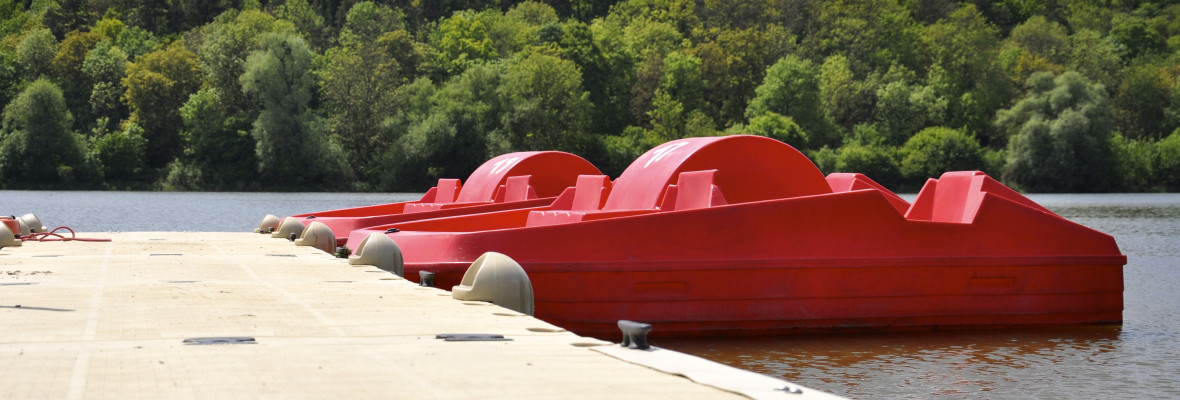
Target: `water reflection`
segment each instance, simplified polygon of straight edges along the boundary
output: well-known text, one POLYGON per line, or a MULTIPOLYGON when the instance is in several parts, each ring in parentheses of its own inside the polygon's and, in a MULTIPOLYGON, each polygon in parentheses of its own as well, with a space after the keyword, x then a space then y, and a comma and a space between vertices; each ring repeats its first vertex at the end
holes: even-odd
POLYGON ((892 398, 929 395, 949 395, 953 397, 978 397, 984 393, 1009 390, 1014 387, 1044 385, 1041 381, 1069 375, 1068 371, 1047 375, 1043 367, 1085 364, 1112 358, 1108 354, 1118 350, 1121 327, 1117 325, 1103 325, 1029 329, 945 332, 916 332, 869 334, 807 335, 745 338, 737 340, 682 339, 661 341, 656 344, 742 368, 776 376, 808 386, 855 398, 892 398), (1022 374, 1034 379, 1022 379, 1022 374))

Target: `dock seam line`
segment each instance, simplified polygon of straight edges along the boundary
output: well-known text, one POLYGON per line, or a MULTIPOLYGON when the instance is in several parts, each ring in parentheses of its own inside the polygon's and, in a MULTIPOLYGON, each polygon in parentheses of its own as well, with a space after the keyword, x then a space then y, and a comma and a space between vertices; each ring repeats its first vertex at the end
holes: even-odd
MULTIPOLYGON (((91 299, 91 307, 81 341, 94 341, 96 336, 98 323, 101 312, 103 295, 107 281, 107 273, 113 249, 113 243, 108 242, 99 270, 99 277, 97 287, 91 299)), ((80 350, 75 362, 66 399, 74 400, 83 398, 86 386, 91 354, 90 349, 85 347, 80 350)))
POLYGON ((220 255, 229 259, 236 265, 249 275, 253 279, 265 286, 280 293, 291 302, 301 307, 307 312, 326 325, 332 332, 338 336, 344 336, 343 332, 330 318, 301 299, 290 292, 262 279, 247 265, 230 256, 227 252, 215 243, 211 241, 207 241, 220 255))

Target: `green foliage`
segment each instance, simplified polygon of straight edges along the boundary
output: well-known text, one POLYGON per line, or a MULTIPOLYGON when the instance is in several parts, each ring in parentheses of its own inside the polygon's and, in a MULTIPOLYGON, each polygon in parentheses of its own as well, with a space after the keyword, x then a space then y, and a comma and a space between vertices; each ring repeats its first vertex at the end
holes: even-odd
POLYGON ((457 74, 478 63, 498 56, 485 24, 468 13, 458 13, 442 21, 432 40, 432 44, 438 49, 439 63, 450 74, 457 74))
POLYGON ((39 28, 26 33, 16 49, 16 57, 23 70, 24 74, 28 79, 33 80, 50 71, 52 61, 57 52, 57 41, 50 30, 46 28, 39 28))
POLYGON ((549 55, 533 53, 509 66, 503 76, 499 91, 505 102, 502 116, 504 131, 513 149, 526 150, 558 150, 578 153, 586 147, 584 136, 588 125, 587 117, 592 106, 587 92, 582 89, 582 79, 577 67, 573 62, 549 55))
POLYGON ((96 22, 90 32, 103 36, 106 40, 115 41, 119 38, 122 33, 126 28, 125 24, 120 19, 109 17, 104 17, 104 18, 96 22))
MULTIPOLYGON (((1166 177, 1156 183, 1151 175, 1155 168, 1153 159, 1156 155, 1156 146, 1148 140, 1130 140, 1120 134, 1115 133, 1111 138, 1110 142, 1116 175, 1123 184, 1123 189, 1141 190, 1165 184, 1166 177)), ((1165 168, 1158 169, 1166 176, 1165 168)))
POLYGON ((185 146, 184 154, 171 167, 166 180, 175 187, 190 189, 240 189, 239 185, 253 181, 258 172, 258 161, 255 154, 255 142, 248 132, 236 130, 218 89, 210 88, 193 93, 180 109, 183 126, 179 134, 185 146))
POLYGON ((886 138, 886 142, 891 145, 900 145, 924 127, 937 125, 941 124, 947 107, 947 101, 937 96, 932 88, 928 86, 924 87, 907 83, 907 79, 898 79, 886 83, 878 88, 876 95, 877 101, 873 119, 877 126, 878 131, 886 138))
POLYGON ((1132 59, 1144 55, 1163 53, 1168 49, 1164 36, 1149 26, 1143 19, 1135 17, 1125 17, 1110 30, 1110 37, 1122 50, 1124 59, 1132 59))
POLYGON ((260 50, 251 53, 246 63, 246 68, 240 79, 243 90, 258 99, 262 110, 254 124, 251 134, 257 142, 256 153, 258 157, 260 173, 265 180, 281 185, 286 184, 294 185, 309 184, 324 187, 340 186, 338 180, 350 173, 340 156, 324 138, 323 124, 316 114, 308 108, 313 93, 312 54, 305 41, 297 36, 281 33, 268 33, 261 38, 260 50))
POLYGON ((875 180, 904 186, 941 168, 979 168, 1033 190, 1157 190, 1177 187, 1161 181, 1170 134, 1180 127, 1180 6, 1151 2, 883 0, 580 0, 576 1, 178 0, 0 0, 0 105, 9 105, 36 80, 48 76, 60 90, 74 125, 66 128, 89 136, 77 146, 90 148, 79 163, 52 168, 53 175, 88 184, 183 189, 268 189, 291 184, 359 190, 422 190, 439 177, 463 177, 490 156, 525 148, 574 150, 615 174, 646 149, 679 137, 748 133, 775 137, 802 148, 825 170, 868 172, 875 180), (309 170, 283 165, 277 153, 321 161, 309 170), (1084 76, 1067 90, 1047 76, 1084 76), (1100 184, 1080 189, 1074 178, 1093 173, 1100 184), (144 145, 142 163, 133 156, 138 144, 144 145), (1106 172, 1069 167, 1102 165, 1106 172), (1108 101, 1089 94, 1108 90, 1108 101), (1041 178, 1048 171, 1067 177, 1041 178))
POLYGON ((913 44, 918 41, 921 30, 909 11, 899 1, 883 0, 846 0, 831 2, 813 2, 810 8, 813 17, 809 22, 809 35, 803 37, 800 44, 805 55, 812 59, 821 60, 831 55, 842 54, 850 60, 852 66, 860 73, 886 70, 896 63, 912 68, 916 67, 917 59, 913 44))
POLYGON ((134 123, 129 123, 124 130, 110 132, 94 140, 93 149, 102 166, 103 179, 109 180, 119 180, 131 178, 139 175, 146 163, 146 155, 147 141, 143 136, 144 130, 134 123))
POLYGON ((96 33, 88 32, 70 31, 60 45, 51 65, 54 78, 59 82, 71 113, 81 119, 81 125, 95 119, 90 113, 89 99, 92 85, 82 71, 85 58, 98 42, 106 37, 96 33))
POLYGON ((133 60, 144 54, 154 51, 162 44, 161 40, 150 32, 138 27, 132 26, 121 31, 116 41, 116 45, 127 53, 129 60, 133 60))
POLYGON ((343 27, 340 34, 339 43, 343 45, 351 45, 375 41, 383 33, 402 29, 404 14, 395 11, 386 6, 376 4, 370 1, 363 1, 352 6, 349 10, 343 27))
POLYGON ((1180 71, 1176 65, 1158 65, 1152 62, 1142 61, 1129 66, 1121 72, 1122 80, 1116 91, 1114 99, 1116 119, 1122 133, 1131 138, 1149 138, 1158 139, 1180 127, 1180 122, 1168 117, 1168 110, 1180 107, 1180 103, 1174 104, 1174 88, 1178 83, 1176 76, 1180 71))
POLYGON ((1108 88, 1115 87, 1115 76, 1121 67, 1121 63, 1116 46, 1109 41, 1104 39, 1098 32, 1092 30, 1084 29, 1076 32, 1070 37, 1071 45, 1071 53, 1068 67, 1080 73, 1093 81, 1104 84, 1108 88))
POLYGON ((595 106, 591 112, 590 131, 598 133, 620 132, 628 124, 635 120, 626 117, 629 103, 628 93, 633 84, 633 75, 618 72, 633 70, 630 58, 619 52, 622 46, 610 46, 609 31, 604 31, 600 25, 591 26, 580 22, 569 22, 562 27, 563 35, 559 41, 562 58, 572 61, 578 65, 589 94, 589 99, 595 106))
POLYGON ((973 5, 966 5, 953 12, 947 19, 926 27, 921 39, 921 58, 928 67, 928 84, 935 89, 936 95, 947 100, 947 117, 943 123, 950 126, 966 126, 969 132, 974 132, 984 145, 1003 145, 1003 137, 996 138, 991 123, 996 111, 1010 99, 1011 89, 1000 66, 992 61, 997 59, 1000 41, 999 32, 973 5))
POLYGON ((1005 49, 1001 54, 1001 62, 1008 71, 1014 82, 1023 82, 1033 73, 1039 71, 1048 71, 1060 74, 1069 60, 1071 52, 1069 38, 1065 28, 1055 22, 1049 22, 1044 16, 1034 16, 1013 29, 1005 45, 1005 49))
POLYGON ((1156 145, 1156 153, 1152 163, 1158 180, 1158 184, 1162 184, 1169 190, 1175 190, 1180 189, 1180 128, 1167 137, 1159 141, 1156 145))
POLYGON ((386 154, 394 143, 391 131, 382 127, 386 118, 398 114, 397 89, 411 77, 430 70, 432 57, 423 44, 414 41, 405 30, 384 33, 374 42, 362 42, 330 49, 320 60, 316 73, 319 78, 319 87, 330 133, 339 139, 350 164, 355 167, 360 178, 365 181, 379 181, 385 172, 382 167, 386 162, 386 154))
POLYGON ((809 136, 791 117, 783 116, 773 112, 767 112, 751 119, 749 124, 745 130, 746 133, 756 135, 770 137, 798 148, 807 148, 809 136))
POLYGON ((0 178, 12 183, 41 184, 73 181, 75 170, 83 162, 83 152, 78 139, 70 129, 72 117, 67 109, 61 90, 47 79, 39 79, 33 83, 4 108, 2 123, 0 127, 0 178))
POLYGON ((1004 178, 1026 190, 1037 191, 1093 192, 1110 189, 1116 183, 1112 168, 1112 158, 1108 144, 1112 125, 1112 112, 1105 91, 1101 85, 1091 83, 1084 77, 1074 72, 1068 72, 1055 78, 1051 74, 1043 72, 1034 75, 1028 79, 1029 94, 1011 108, 1000 112, 995 124, 1011 136, 1004 178))
POLYGON ((887 187, 895 187, 900 183, 902 178, 896 159, 896 149, 878 146, 868 146, 856 143, 843 146, 836 151, 835 164, 831 172, 857 172, 862 173, 877 182, 887 187))
POLYGON ((900 172, 912 185, 919 186, 928 178, 941 176, 942 173, 950 171, 979 170, 984 166, 981 147, 976 139, 962 131, 943 127, 930 127, 919 132, 909 139, 900 150, 901 162, 900 172))
POLYGON ((144 136, 148 141, 148 166, 152 168, 162 167, 172 161, 182 150, 178 135, 181 120, 178 110, 200 86, 202 73, 197 56, 180 42, 175 42, 165 48, 144 55, 128 65, 122 83, 126 91, 123 98, 132 111, 131 120, 144 129, 144 136))
POLYGON ((723 30, 717 33, 715 38, 689 49, 688 53, 701 59, 700 69, 703 88, 702 100, 710 105, 704 110, 715 119, 735 123, 743 119, 746 106, 755 95, 755 89, 763 80, 767 67, 791 52, 795 45, 795 37, 783 27, 772 25, 764 27, 739 30, 723 30))
POLYGON ((849 60, 842 55, 837 54, 826 58, 819 70, 820 101, 825 114, 841 127, 845 129, 849 129, 856 124, 868 121, 873 111, 876 93, 873 91, 870 83, 856 79, 850 66, 849 60))
POLYGON ((239 79, 245 71, 246 57, 262 47, 262 39, 269 33, 290 33, 295 31, 294 25, 288 21, 279 20, 259 10, 229 11, 221 15, 212 23, 204 27, 202 40, 197 52, 207 74, 208 84, 221 90, 223 101, 229 102, 232 108, 238 110, 249 110, 247 99, 242 94, 242 87, 239 79))
POLYGON ((746 117, 752 119, 768 112, 772 112, 790 117, 809 134, 811 146, 818 147, 832 142, 835 132, 834 126, 820 108, 820 94, 818 72, 810 61, 804 60, 789 54, 768 68, 763 84, 755 90, 756 95, 746 110, 746 117))
POLYGON ((324 18, 309 4, 307 0, 287 0, 275 9, 274 17, 293 23, 300 35, 306 39, 314 47, 321 47, 325 44, 326 38, 324 27, 324 18))

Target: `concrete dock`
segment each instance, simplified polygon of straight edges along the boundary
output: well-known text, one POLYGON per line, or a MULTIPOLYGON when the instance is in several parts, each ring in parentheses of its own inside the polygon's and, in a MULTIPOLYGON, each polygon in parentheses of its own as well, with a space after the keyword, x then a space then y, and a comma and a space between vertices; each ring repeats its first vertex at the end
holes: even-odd
POLYGON ((455 301, 447 291, 419 286, 373 267, 358 267, 314 249, 253 233, 79 233, 80 237, 111 238, 110 242, 29 242, 0 251, 0 399, 370 398, 425 399, 561 398, 772 399, 836 398, 818 391, 667 350, 642 351, 576 335, 542 321, 488 303, 455 301), (499 334, 505 341, 445 341, 438 334, 499 334))

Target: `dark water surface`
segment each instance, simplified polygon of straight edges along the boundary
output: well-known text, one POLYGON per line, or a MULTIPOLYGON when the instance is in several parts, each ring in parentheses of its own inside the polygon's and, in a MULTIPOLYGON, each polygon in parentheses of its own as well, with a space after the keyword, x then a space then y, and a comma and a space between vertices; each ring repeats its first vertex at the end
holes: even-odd
MULTIPOLYGON (((1102 194, 1098 195, 1030 195, 1032 199, 1071 220, 1114 236, 1129 262, 1124 270, 1124 324, 1118 325, 1010 330, 790 336, 702 340, 659 340, 658 326, 651 339, 655 344, 853 398, 1050 399, 1125 398, 1139 399, 1180 398, 1180 194, 1102 194)), ((338 208, 417 199, 419 194, 229 193, 61 192, 0 191, 0 215, 35 212, 47 226, 69 225, 79 231, 250 231, 267 212, 280 216, 338 208)))

